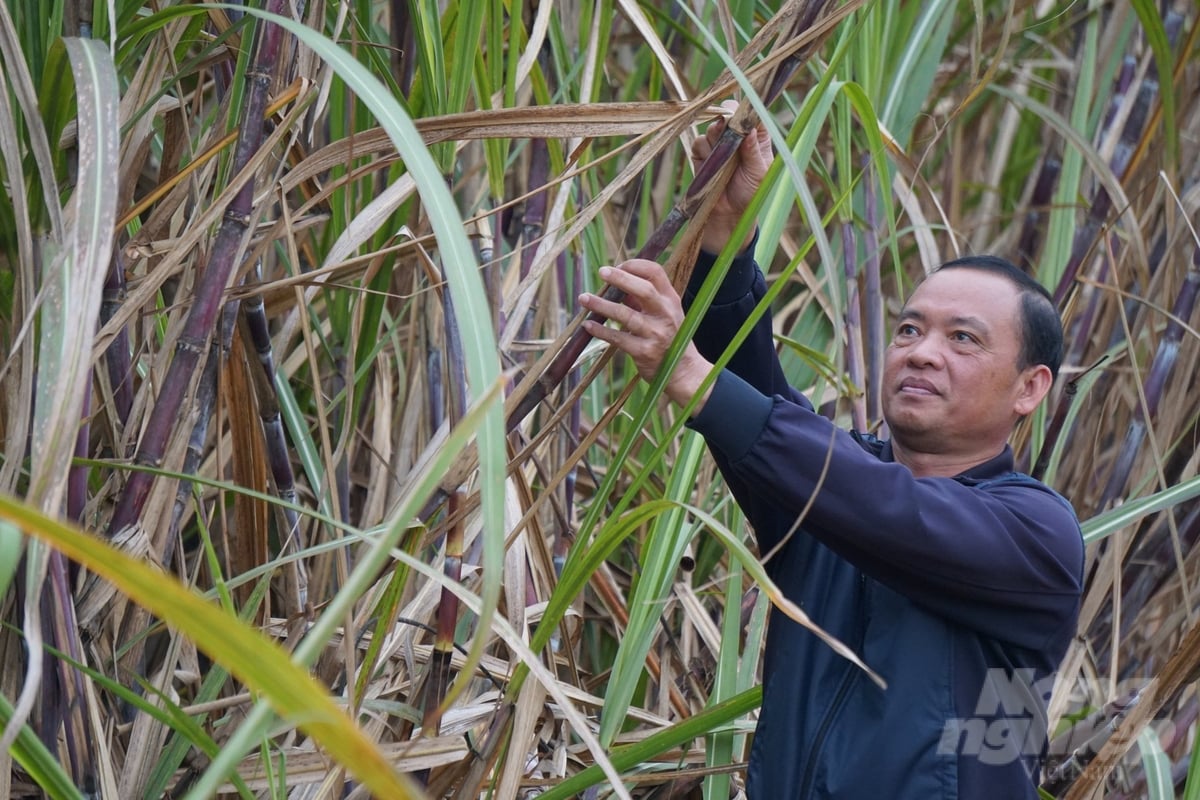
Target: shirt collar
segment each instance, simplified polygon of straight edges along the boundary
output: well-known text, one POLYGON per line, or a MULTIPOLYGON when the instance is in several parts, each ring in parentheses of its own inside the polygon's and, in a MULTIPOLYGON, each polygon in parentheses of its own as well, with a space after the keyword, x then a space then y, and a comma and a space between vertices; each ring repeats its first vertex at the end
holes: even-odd
MULTIPOLYGON (((971 481, 980 481, 1006 474, 1014 470, 1014 456, 1010 445, 1006 444, 1003 450, 997 455, 958 474, 955 478, 971 481)), ((891 439, 883 442, 879 456, 882 461, 895 462, 891 439)))

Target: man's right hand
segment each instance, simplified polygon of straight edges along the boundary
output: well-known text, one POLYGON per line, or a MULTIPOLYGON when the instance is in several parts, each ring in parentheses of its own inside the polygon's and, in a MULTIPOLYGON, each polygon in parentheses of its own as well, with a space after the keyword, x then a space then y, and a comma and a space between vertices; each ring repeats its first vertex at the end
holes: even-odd
MULTIPOLYGON (((737 165, 723 193, 707 219, 701 245, 704 250, 714 254, 720 252, 729 240, 735 227, 753 198, 773 159, 773 148, 765 127, 761 123, 743 139, 735 158, 737 165)), ((703 137, 698 137, 693 144, 691 157, 696 168, 707 158, 726 126, 726 120, 720 119, 711 124, 703 137)), ((732 112, 738 107, 736 101, 728 100, 721 105, 732 112)), ((753 228, 738 249, 744 249, 753 239, 753 228)))

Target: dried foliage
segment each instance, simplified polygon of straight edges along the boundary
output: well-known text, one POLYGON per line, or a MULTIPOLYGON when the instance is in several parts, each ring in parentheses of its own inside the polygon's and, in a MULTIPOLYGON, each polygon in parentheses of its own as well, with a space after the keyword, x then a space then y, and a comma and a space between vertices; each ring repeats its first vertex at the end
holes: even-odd
POLYGON ((729 95, 743 100, 734 130, 762 115, 781 153, 743 230, 759 224, 757 256, 772 281, 776 332, 788 376, 839 422, 878 430, 881 356, 891 316, 921 274, 961 252, 993 252, 1018 262, 1057 294, 1070 348, 1052 398, 1013 437, 1019 461, 1074 502, 1090 544, 1080 633, 1061 670, 1050 709, 1058 734, 1044 789, 1061 797, 1200 797, 1196 758, 1200 522, 1198 328, 1200 183, 1200 20, 1190 0, 857 2, 509 4, 487 0, 257 4, 245 11, 181 1, 0 2, 0 226, 0 492, 0 796, 495 797, 729 797, 738 791, 759 694, 756 676, 769 604, 785 602, 760 569, 751 535, 700 443, 652 384, 578 335, 577 292, 597 290, 596 268, 649 248, 685 276, 714 181, 692 181, 687 145, 729 95))

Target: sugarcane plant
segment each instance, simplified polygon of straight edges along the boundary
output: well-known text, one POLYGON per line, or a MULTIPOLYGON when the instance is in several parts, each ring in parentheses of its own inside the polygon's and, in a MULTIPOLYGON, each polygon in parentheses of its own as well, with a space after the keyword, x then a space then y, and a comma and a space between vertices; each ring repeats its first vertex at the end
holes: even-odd
MULTIPOLYGON (((823 414, 883 436, 880 375, 889 324, 917 279, 942 261, 967 252, 995 252, 1021 265, 1054 293, 1069 340, 1059 385, 1012 439, 1016 462, 1070 498, 1082 520, 1089 553, 1079 629, 1050 699, 1051 742, 1043 797, 1200 797, 1196 752, 1197 462, 1198 115, 1196 7, 1186 0, 1005 3, 994 0, 779 0, 686 4, 348 0, 344 3, 0 2, 0 315, 0 797, 247 797, 731 797, 739 790, 758 704, 757 672, 770 605, 806 619, 766 577, 752 536, 700 441, 662 396, 666 372, 648 383, 584 332, 577 294, 602 291, 597 268, 635 256, 660 260, 682 288, 741 137, 762 122, 778 155, 733 239, 749 240, 770 288, 753 319, 770 309, 782 368, 823 414), (726 130, 705 165, 692 166, 690 143, 719 118, 726 130)), ((666 370, 698 324, 734 254, 723 252, 696 296, 666 370)))

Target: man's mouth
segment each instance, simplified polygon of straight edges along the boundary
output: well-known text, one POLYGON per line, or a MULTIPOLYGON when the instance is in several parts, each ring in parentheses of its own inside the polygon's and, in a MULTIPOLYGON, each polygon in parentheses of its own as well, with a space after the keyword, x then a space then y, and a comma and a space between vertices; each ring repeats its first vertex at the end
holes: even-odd
POLYGON ((922 379, 908 378, 900 382, 899 391, 906 394, 932 396, 940 394, 936 387, 931 383, 922 379))

